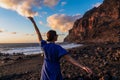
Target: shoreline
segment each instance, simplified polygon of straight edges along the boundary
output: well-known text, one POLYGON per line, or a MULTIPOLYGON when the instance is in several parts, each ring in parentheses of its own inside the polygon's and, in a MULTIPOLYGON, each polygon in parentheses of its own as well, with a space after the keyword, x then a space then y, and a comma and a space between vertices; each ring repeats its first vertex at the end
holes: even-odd
MULTIPOLYGON (((60 60, 61 64, 61 70, 62 74, 65 79, 66 80, 77 80, 81 78, 88 78, 92 78, 92 80, 105 80, 106 76, 108 78, 115 78, 112 80, 120 80, 120 60, 120 45, 117 43, 110 44, 106 44, 102 43, 104 44, 90 44, 75 48, 69 49, 68 50, 68 51, 72 57, 76 59, 78 62, 91 68, 95 74, 91 77, 87 77, 90 76, 84 71, 76 67, 70 63, 63 59, 60 60)), ((43 61, 43 57, 42 54, 33 54, 31 55, 16 55, 9 57, 5 57, 4 59, 0 58, 0 79, 3 80, 27 80, 25 79, 32 80, 39 80, 40 78, 40 73, 43 61)), ((91 79, 87 79, 89 80, 91 79)))
MULTIPOLYGON (((21 44, 20 45, 18 44, 14 45, 4 45, 6 46, 0 45, 0 55, 10 55, 23 54, 27 55, 36 54, 43 53, 42 49, 41 49, 40 45, 32 44, 34 45, 28 44, 27 45, 21 44), (14 46, 14 47, 13 48, 13 46, 14 46)), ((82 46, 82 44, 70 43, 63 43, 59 44, 61 43, 57 44, 60 45, 64 48, 66 49, 70 49, 75 47, 82 46)))

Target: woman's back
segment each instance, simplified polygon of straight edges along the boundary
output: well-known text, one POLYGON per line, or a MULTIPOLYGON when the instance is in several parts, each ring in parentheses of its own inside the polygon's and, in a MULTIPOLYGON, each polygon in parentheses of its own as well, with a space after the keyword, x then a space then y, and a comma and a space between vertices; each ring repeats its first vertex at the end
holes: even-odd
POLYGON ((42 78, 45 78, 43 79, 42 80, 46 79, 44 80, 62 80, 61 70, 60 69, 60 65, 59 61, 62 56, 68 53, 67 52, 67 51, 60 46, 54 43, 47 43, 46 41, 42 40, 41 43, 41 45, 44 51, 44 61, 42 69, 42 75, 41 73, 42 78))

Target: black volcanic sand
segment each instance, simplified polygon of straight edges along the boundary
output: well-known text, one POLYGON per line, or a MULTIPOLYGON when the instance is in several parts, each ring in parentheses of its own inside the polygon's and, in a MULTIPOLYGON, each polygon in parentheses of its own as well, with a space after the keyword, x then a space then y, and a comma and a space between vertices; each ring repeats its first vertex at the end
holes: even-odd
MULTIPOLYGON (((71 56, 77 60, 80 63, 89 67, 93 70, 94 74, 92 75, 87 74, 86 72, 79 68, 75 66, 63 59, 61 59, 61 68, 62 74, 65 79, 66 80, 120 80, 120 44, 118 43, 106 43, 106 44, 101 43, 99 44, 88 44, 81 47, 70 49, 68 50, 71 56)), ((35 55, 0 55, 0 80, 40 80, 40 73, 42 65, 43 60, 43 56, 41 54, 37 54, 35 55)))

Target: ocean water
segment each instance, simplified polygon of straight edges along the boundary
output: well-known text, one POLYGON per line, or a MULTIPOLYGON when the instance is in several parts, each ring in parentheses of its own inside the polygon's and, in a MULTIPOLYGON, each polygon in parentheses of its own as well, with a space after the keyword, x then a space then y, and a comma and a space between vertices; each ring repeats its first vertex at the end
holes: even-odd
MULTIPOLYGON (((27 55, 32 54, 36 54, 44 52, 42 51, 40 45, 37 43, 11 43, 13 44, 10 43, 8 44, 0 44, 0 53, 10 54, 17 53, 22 53, 27 55)), ((82 46, 82 44, 68 43, 59 43, 59 46, 60 44, 63 48, 67 49, 74 48, 80 46, 82 46)))

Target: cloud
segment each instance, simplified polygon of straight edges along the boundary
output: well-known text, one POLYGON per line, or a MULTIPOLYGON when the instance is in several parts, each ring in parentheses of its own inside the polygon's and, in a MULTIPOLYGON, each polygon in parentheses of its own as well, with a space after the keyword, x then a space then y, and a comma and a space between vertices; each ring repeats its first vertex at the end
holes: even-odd
POLYGON ((11 32, 11 34, 17 34, 17 32, 11 32))
POLYGON ((45 37, 46 37, 46 34, 48 33, 42 33, 41 35, 45 37))
POLYGON ((62 9, 60 10, 58 11, 61 12, 65 11, 66 10, 62 9))
POLYGON ((63 34, 57 34, 60 36, 64 36, 66 34, 61 33, 63 34))
POLYGON ((58 0, 0 0, 0 7, 3 8, 12 10, 17 12, 21 15, 27 17, 32 16, 30 17, 38 16, 38 12, 37 11, 36 12, 34 8, 40 9, 42 6, 43 5, 50 6, 48 7, 54 6, 60 1, 58 0))
POLYGON ((46 12, 42 12, 43 15, 46 15, 48 13, 46 12))
POLYGON ((7 9, 10 9, 18 12, 20 15, 28 17, 29 16, 33 17, 34 16, 38 14, 38 13, 32 10, 32 7, 35 6, 39 6, 41 2, 41 0, 0 0, 0 7, 7 9))
POLYGON ((34 36, 36 34, 32 34, 27 33, 27 34, 24 35, 28 36, 34 36))
POLYGON ((95 4, 94 3, 93 7, 99 7, 102 3, 99 2, 95 4))
POLYGON ((73 16, 69 16, 64 14, 55 14, 50 16, 47 18, 48 25, 53 29, 60 30, 62 32, 66 32, 72 28, 75 20, 81 17, 80 16, 79 14, 73 16))
POLYGON ((43 25, 43 22, 41 21, 39 21, 39 24, 43 25))
MULTIPOLYGON (((37 34, 35 33, 31 34, 29 33, 24 34, 27 36, 37 36, 37 34)), ((46 33, 41 33, 42 36, 46 36, 46 33)))
POLYGON ((0 29, 0 33, 6 31, 4 29, 0 29))
POLYGON ((39 21, 39 24, 43 26, 47 26, 49 25, 42 22, 44 21, 39 21))
POLYGON ((61 6, 63 6, 67 4, 67 2, 61 2, 61 6))
POLYGON ((57 3, 60 1, 58 0, 44 0, 44 4, 50 7, 57 5, 57 3))

